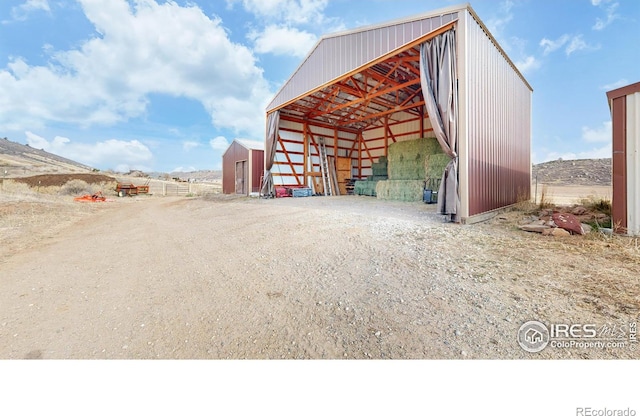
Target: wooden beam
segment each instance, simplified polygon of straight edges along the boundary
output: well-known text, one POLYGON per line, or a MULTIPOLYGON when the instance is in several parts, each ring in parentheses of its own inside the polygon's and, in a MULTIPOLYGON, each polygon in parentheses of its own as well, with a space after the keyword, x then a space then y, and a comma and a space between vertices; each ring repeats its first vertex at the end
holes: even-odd
POLYGON ((382 90, 380 90, 372 94, 367 93, 362 97, 358 99, 351 101, 345 103, 332 108, 330 107, 323 112, 315 113, 309 113, 309 118, 315 118, 320 116, 338 111, 345 108, 350 107, 361 104, 366 104, 370 100, 405 88, 409 86, 419 84, 421 79, 413 79, 403 84, 399 84, 389 88, 382 90))
POLYGON ((421 102, 414 103, 404 107, 404 108, 395 109, 391 109, 383 112, 374 113, 367 116, 362 117, 337 124, 340 126, 347 125, 354 122, 363 121, 374 118, 379 118, 386 115, 402 111, 420 106, 425 104, 424 101, 419 101, 421 102))

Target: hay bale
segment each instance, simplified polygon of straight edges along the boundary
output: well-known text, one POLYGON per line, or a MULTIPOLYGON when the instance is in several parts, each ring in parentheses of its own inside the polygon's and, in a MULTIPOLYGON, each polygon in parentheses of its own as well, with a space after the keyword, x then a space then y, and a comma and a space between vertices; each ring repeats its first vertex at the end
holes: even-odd
POLYGON ((423 196, 424 182, 423 180, 389 180, 385 181, 381 181, 377 182, 376 190, 377 198, 385 200, 392 200, 408 202, 421 201, 423 196))
POLYGON ((391 180, 424 180, 426 177, 425 163, 427 156, 443 153, 438 142, 435 138, 422 138, 420 139, 397 142, 390 145, 388 153, 388 175, 391 180))
POLYGON ((436 154, 428 155, 425 160, 425 171, 427 180, 441 179, 443 173, 447 165, 451 159, 448 155, 442 153, 440 154, 436 154))
POLYGON ((356 181, 354 184, 354 195, 376 196, 376 183, 378 182, 372 181, 356 181))

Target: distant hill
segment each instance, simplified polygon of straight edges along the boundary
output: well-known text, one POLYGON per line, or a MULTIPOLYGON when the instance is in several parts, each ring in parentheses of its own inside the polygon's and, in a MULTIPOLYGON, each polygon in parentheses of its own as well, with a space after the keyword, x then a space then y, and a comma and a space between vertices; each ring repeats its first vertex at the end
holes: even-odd
POLYGON ((562 185, 574 185, 581 186, 596 185, 609 186, 612 182, 612 169, 611 158, 606 159, 590 159, 568 160, 556 160, 534 165, 532 171, 532 181, 535 182, 537 177, 538 183, 562 185))
POLYGON ((93 170, 91 167, 51 153, 25 145, 11 141, 6 138, 0 138, 0 176, 4 176, 6 170, 6 177, 21 177, 34 175, 42 173, 62 173, 89 172, 93 170))
MULTIPOLYGON (((0 138, 0 178, 7 171, 6 177, 22 177, 48 173, 82 173, 94 171, 91 167, 45 151, 0 138)), ((611 159, 556 160, 534 165, 532 169, 532 181, 535 182, 537 177, 538 183, 585 186, 592 185, 610 186, 612 182, 611 176, 612 170, 611 159)), ((164 173, 160 172, 136 173, 153 178, 176 178, 198 182, 220 182, 222 171, 204 170, 202 171, 164 173)))

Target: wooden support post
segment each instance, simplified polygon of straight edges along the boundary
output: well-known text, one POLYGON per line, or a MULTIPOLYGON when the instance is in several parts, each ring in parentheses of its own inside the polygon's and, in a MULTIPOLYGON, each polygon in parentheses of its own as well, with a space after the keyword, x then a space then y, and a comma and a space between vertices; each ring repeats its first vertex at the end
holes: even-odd
POLYGON ((304 165, 303 170, 303 180, 305 185, 307 185, 309 180, 309 168, 308 168, 310 156, 309 148, 308 125, 306 120, 303 125, 303 137, 304 147, 303 154, 304 152, 303 161, 304 165))
POLYGON ((358 135, 358 175, 359 179, 362 179, 362 132, 359 132, 358 135))
POLYGON ((388 137, 389 121, 389 117, 388 115, 384 117, 384 139, 385 145, 384 152, 384 156, 387 157, 388 155, 389 135, 388 137))

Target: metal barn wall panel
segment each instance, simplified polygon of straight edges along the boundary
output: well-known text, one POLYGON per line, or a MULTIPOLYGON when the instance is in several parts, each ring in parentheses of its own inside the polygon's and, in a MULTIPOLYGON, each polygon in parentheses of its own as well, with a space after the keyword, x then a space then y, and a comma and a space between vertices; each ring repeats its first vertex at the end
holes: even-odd
POLYGON ((252 149, 251 152, 251 164, 249 168, 251 177, 251 188, 248 190, 251 192, 260 192, 260 188, 261 182, 264 172, 264 151, 260 150, 252 149))
POLYGON ((626 95, 612 100, 611 104, 612 116, 612 134, 613 138, 612 151, 612 186, 613 190, 612 205, 612 222, 620 229, 627 229, 627 173, 626 150, 627 143, 626 136, 626 95))
POLYGON ((614 230, 619 233, 626 233, 632 235, 640 235, 640 81, 608 92, 607 93, 612 120, 612 219, 614 230))
POLYGON ((235 194, 236 190, 235 178, 236 174, 236 162, 249 159, 249 151, 244 147, 234 141, 229 147, 222 157, 223 173, 222 171, 223 193, 226 194, 235 194))
POLYGON ((323 37, 296 71, 276 95, 267 108, 267 113, 294 99, 299 97, 310 91, 342 76, 412 41, 449 23, 458 17, 458 10, 449 10, 440 15, 434 15, 417 17, 410 21, 405 21, 381 27, 372 27, 323 37))
POLYGON ((516 203, 522 197, 529 199, 531 185, 531 89, 471 14, 467 11, 463 47, 466 52, 462 60, 464 81, 460 94, 466 95, 462 101, 460 118, 466 123, 466 137, 460 138, 466 158, 464 177, 460 185, 468 187, 462 194, 468 196, 467 204, 469 217, 516 203))

